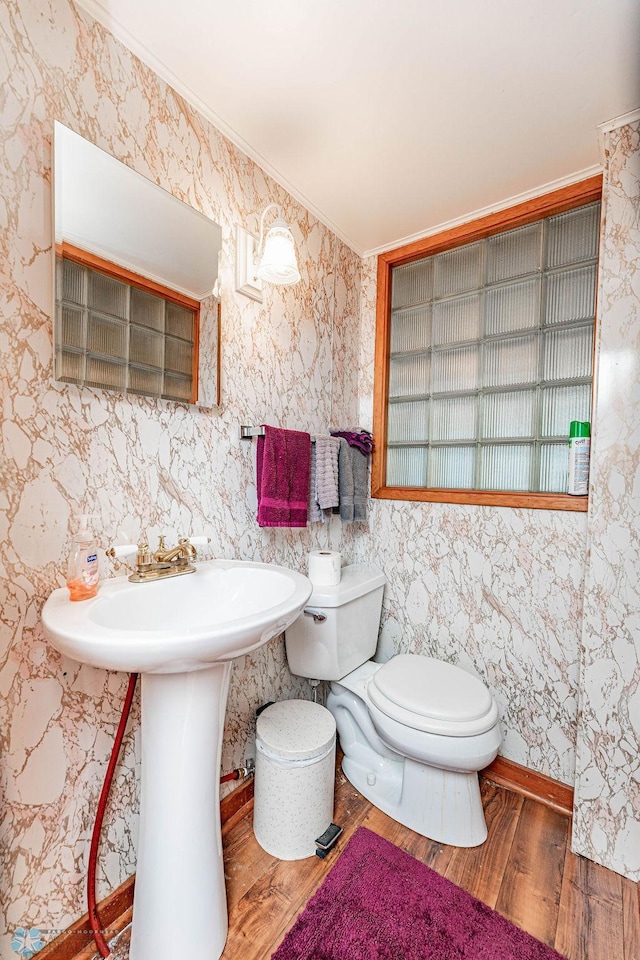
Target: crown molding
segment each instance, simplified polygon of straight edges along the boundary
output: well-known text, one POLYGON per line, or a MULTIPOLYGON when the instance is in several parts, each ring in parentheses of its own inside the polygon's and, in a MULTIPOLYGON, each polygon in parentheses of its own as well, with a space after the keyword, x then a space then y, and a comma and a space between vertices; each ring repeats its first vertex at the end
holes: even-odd
POLYGON ((608 133, 623 126, 625 126, 635 122, 640 121, 640 107, 630 112, 604 122, 598 125, 598 131, 603 136, 608 133))
POLYGON ((433 236, 470 222, 501 211, 552 192, 602 173, 602 165, 593 165, 568 176, 549 182, 525 192, 510 197, 498 203, 480 208, 454 219, 436 225, 423 232, 417 233, 362 253, 363 258, 379 255, 414 242, 433 236))
POLYGON ((607 136, 615 130, 632 123, 640 121, 640 108, 604 122, 598 125, 598 135, 600 156, 604 166, 606 157, 606 152, 605 141, 607 136))

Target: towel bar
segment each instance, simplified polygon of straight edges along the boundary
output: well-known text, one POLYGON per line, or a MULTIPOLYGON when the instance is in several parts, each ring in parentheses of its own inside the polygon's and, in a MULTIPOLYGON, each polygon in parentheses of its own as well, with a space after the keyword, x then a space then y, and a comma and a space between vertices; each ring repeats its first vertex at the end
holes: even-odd
POLYGON ((240 425, 240 439, 252 440, 252 438, 265 435, 265 431, 263 426, 254 426, 240 425))
MULTIPOLYGON (((265 431, 263 426, 256 426, 240 425, 240 439, 246 440, 250 440, 256 437, 265 436, 265 431)), ((311 443, 315 442, 315 437, 311 437, 311 443)))

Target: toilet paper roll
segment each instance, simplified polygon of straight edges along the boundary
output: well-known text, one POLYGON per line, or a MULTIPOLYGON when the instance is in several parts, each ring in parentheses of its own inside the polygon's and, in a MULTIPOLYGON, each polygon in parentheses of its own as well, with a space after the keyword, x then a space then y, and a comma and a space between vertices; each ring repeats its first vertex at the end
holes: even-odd
POLYGON ((308 553, 308 576, 312 583, 317 586, 327 586, 336 585, 340 582, 341 572, 341 553, 334 551, 330 551, 319 550, 308 553))

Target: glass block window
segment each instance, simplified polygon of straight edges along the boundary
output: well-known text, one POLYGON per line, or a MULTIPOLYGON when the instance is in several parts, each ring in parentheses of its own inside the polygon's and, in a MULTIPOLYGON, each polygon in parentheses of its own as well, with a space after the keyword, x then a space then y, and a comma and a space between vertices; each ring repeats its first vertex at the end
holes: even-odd
POLYGON ((391 267, 386 410, 386 486, 561 494, 567 491, 567 442, 570 420, 590 420, 600 203, 594 202, 408 263, 391 267))
POLYGON ((194 391, 194 372, 198 311, 169 300, 68 258, 57 256, 56 261, 56 316, 60 321, 56 326, 56 379, 81 385, 192 403, 194 391))

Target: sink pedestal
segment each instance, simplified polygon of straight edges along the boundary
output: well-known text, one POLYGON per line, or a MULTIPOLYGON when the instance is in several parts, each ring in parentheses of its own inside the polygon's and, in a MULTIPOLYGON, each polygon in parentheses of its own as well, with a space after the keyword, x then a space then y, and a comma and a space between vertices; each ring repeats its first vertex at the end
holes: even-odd
POLYGON ((222 738, 231 666, 231 662, 219 662, 206 669, 182 673, 142 674, 141 773, 140 821, 130 955, 130 960, 173 960, 184 956, 192 960, 218 960, 226 942, 228 923, 221 836, 219 790, 222 738))

